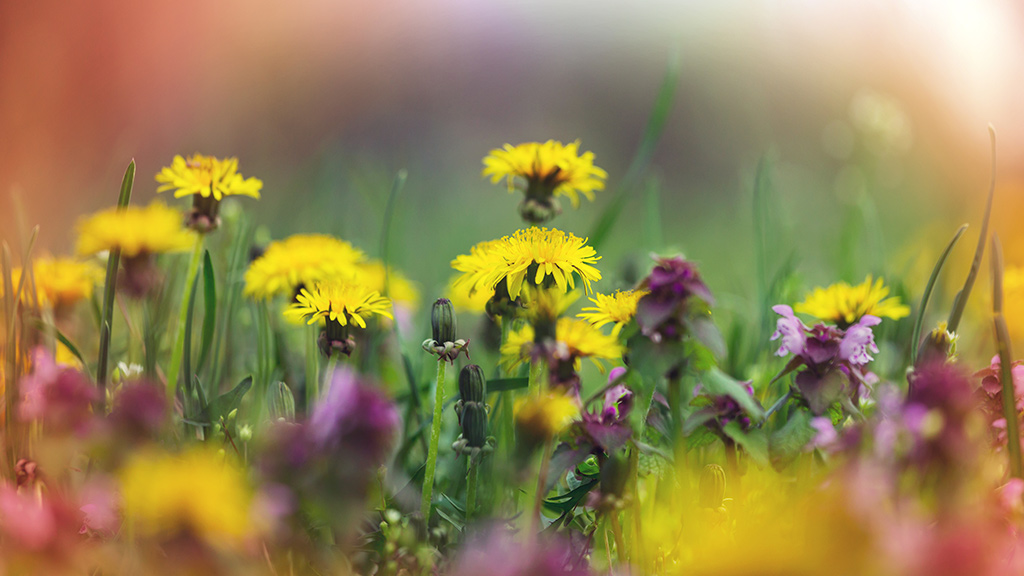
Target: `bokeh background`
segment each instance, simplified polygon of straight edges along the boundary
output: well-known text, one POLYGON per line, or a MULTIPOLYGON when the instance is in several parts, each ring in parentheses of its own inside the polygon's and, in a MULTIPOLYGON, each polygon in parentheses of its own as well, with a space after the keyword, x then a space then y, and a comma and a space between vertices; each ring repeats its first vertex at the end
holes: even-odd
MULTIPOLYGON (((716 292, 742 291, 752 275, 751 191, 759 158, 769 158, 780 234, 769 250, 794 260, 809 282, 862 279, 865 272, 926 274, 942 245, 963 221, 979 222, 989 178, 988 123, 999 135, 997 225, 1012 246, 1024 201, 1024 4, 1013 0, 688 1, 598 2, 423 0, 368 2, 321 0, 286 2, 181 0, 172 2, 38 0, 0 3, 0 235, 17 248, 31 223, 41 224, 40 245, 55 253, 71 249, 78 215, 114 203, 121 174, 132 157, 139 163, 134 202, 145 203, 156 196, 153 175, 176 154, 238 156, 242 172, 264 180, 264 199, 246 204, 272 238, 299 231, 330 232, 376 252, 387 193, 397 169, 409 172, 397 211, 393 259, 432 296, 449 275, 448 261, 479 240, 500 236, 519 227, 515 198, 480 178, 481 157, 506 142, 580 139, 610 175, 608 193, 553 222, 560 228, 587 235, 636 151, 670 61, 676 57, 680 69, 673 105, 649 169, 603 250, 606 268, 625 267, 650 250, 670 245, 701 261, 716 292), (651 205, 661 227, 651 232, 651 205)), ((961 251, 966 261, 978 230, 975 224, 961 251)), ((1024 264, 1024 242, 1006 256, 1024 264)))

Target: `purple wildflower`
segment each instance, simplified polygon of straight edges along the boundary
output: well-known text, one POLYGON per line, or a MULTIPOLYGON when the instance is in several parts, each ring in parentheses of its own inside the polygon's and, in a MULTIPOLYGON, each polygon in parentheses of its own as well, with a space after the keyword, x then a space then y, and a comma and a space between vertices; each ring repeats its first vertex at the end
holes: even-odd
POLYGON ((700 311, 702 307, 694 308, 692 304, 695 300, 703 303, 703 307, 710 306, 714 300, 709 290, 698 274, 696 264, 677 256, 670 258, 659 258, 655 267, 646 279, 640 284, 640 288, 650 291, 638 301, 636 319, 642 333, 655 342, 681 339, 685 332, 688 317, 700 311))
POLYGON ((359 382, 354 371, 347 367, 339 367, 334 373, 328 392, 314 411, 309 421, 308 432, 315 450, 349 455, 354 451, 378 465, 382 463, 392 445, 400 420, 394 404, 383 395, 378 389, 359 382))
POLYGON ((786 305, 777 305, 771 309, 783 317, 777 320, 777 328, 771 337, 771 341, 782 338, 779 348, 775 355, 782 357, 789 354, 802 355, 806 347, 808 327, 794 315, 792 308, 786 305))
POLYGON ((77 370, 57 366, 50 354, 41 348, 34 350, 34 372, 23 379, 21 383, 22 396, 18 412, 19 417, 24 420, 37 420, 45 422, 48 430, 58 433, 68 433, 73 432, 80 435, 86 433, 93 422, 91 408, 98 395, 96 388, 86 376, 77 370))
POLYGON ((454 576, 478 576, 482 574, 493 576, 587 576, 591 574, 585 559, 586 550, 559 539, 541 539, 525 542, 504 530, 494 529, 485 537, 472 539, 465 544, 449 575, 454 576))
POLYGON ((871 315, 865 315, 855 324, 847 328, 839 346, 839 359, 854 365, 865 365, 874 359, 868 353, 878 353, 879 349, 874 341, 874 337, 871 327, 880 323, 881 319, 871 315))

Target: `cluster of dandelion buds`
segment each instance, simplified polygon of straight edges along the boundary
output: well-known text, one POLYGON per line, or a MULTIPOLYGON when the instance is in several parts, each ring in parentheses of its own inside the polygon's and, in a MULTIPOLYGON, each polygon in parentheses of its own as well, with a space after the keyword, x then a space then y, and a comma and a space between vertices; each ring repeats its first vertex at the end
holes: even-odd
POLYGON ((440 298, 434 302, 431 314, 432 337, 423 342, 422 347, 425 351, 437 356, 439 361, 446 361, 454 363, 460 352, 464 352, 469 359, 468 340, 456 338, 456 318, 451 301, 445 298, 440 298))
POLYGON ((455 410, 458 416, 462 432, 451 448, 459 455, 466 454, 474 462, 493 451, 494 437, 487 437, 487 415, 489 408, 485 402, 485 380, 482 369, 477 365, 467 365, 460 371, 458 383, 460 398, 455 405, 455 410))

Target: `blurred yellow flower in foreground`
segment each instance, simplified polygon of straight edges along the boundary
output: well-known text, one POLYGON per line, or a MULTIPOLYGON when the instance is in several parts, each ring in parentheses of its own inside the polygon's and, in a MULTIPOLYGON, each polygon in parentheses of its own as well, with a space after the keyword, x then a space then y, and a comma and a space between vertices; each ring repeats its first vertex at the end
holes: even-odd
POLYGON ((836 283, 826 288, 817 288, 802 301, 794 306, 795 312, 806 314, 828 322, 833 322, 841 328, 845 328, 855 323, 863 316, 868 315, 896 320, 910 315, 910 309, 896 297, 887 297, 890 289, 884 286, 881 278, 875 280, 869 275, 861 285, 852 286, 845 282, 836 283))
POLYGON ((182 213, 159 202, 155 202, 144 208, 129 206, 122 210, 112 208, 98 212, 80 221, 77 226, 79 235, 76 250, 79 255, 92 255, 106 250, 120 249, 123 257, 130 258, 141 255, 185 251, 194 245, 196 235, 183 227, 182 213))
MULTIPOLYGON (((41 257, 33 261, 33 279, 39 304, 56 309, 66 309, 81 301, 91 297, 95 286, 103 279, 103 270, 93 262, 84 262, 70 258, 41 257)), ((16 289, 23 273, 22 268, 13 268, 12 273, 12 283, 16 289)), ((26 300, 27 287, 22 294, 22 301, 26 300)), ((4 287, 0 284, 0 296, 4 287)))
POLYGON ((186 159, 179 155, 173 158, 171 166, 163 168, 156 177, 156 181, 161 184, 156 192, 173 190, 176 198, 193 195, 208 197, 212 195, 216 201, 230 195, 244 195, 259 199, 263 182, 255 178, 244 178, 238 172, 238 158, 218 159, 214 157, 195 154, 186 159))
MULTIPOLYGON (((622 357, 623 349, 616 337, 604 334, 594 326, 585 321, 571 318, 558 318, 556 326, 556 340, 558 344, 565 347, 568 355, 574 359, 576 368, 579 369, 579 358, 590 358, 600 367, 597 359, 617 359, 622 357)), ((528 324, 511 332, 500 350, 502 367, 507 371, 513 370, 524 361, 529 361, 534 344, 534 328, 528 324)))
POLYGON ((124 511, 127 518, 141 535, 155 537, 173 537, 180 533, 192 534, 214 546, 229 547, 237 544, 255 530, 252 510, 253 496, 243 471, 229 464, 222 455, 204 448, 194 448, 180 455, 161 452, 144 451, 135 453, 120 474, 124 511))

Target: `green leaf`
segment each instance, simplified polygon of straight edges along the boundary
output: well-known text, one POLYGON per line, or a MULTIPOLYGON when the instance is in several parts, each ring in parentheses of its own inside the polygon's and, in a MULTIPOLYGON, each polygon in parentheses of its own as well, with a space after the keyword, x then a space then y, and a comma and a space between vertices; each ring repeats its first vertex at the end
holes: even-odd
POLYGON ((529 381, 528 377, 513 377, 509 378, 504 378, 489 380, 487 382, 487 393, 508 391, 528 388, 529 381))
POLYGON ((781 470, 794 461, 807 445, 815 436, 817 432, 811 425, 812 415, 804 409, 792 411, 788 421, 769 436, 769 456, 772 466, 777 470, 781 470))
POLYGON ((201 414, 198 420, 204 422, 212 422, 221 416, 227 414, 239 406, 243 397, 251 387, 253 382, 253 376, 248 376, 237 385, 230 391, 220 396, 211 402, 201 414))
POLYGON ((544 507, 549 510, 562 514, 574 509, 600 481, 596 479, 581 485, 567 493, 544 500, 544 507))
POLYGON ((758 466, 764 466, 769 463, 768 448, 768 442, 767 437, 763 430, 755 428, 747 431, 743 431, 738 421, 731 421, 723 427, 723 432, 738 445, 742 447, 750 456, 758 466))
MULTIPOLYGON (((200 356, 196 370, 197 373, 202 370, 209 355, 216 326, 216 311, 217 307, 216 284, 212 260, 209 250, 205 250, 203 267, 204 301, 204 314, 200 347, 200 356)), ((211 383, 216 386, 216 382, 211 383)))
POLYGON ((702 391, 712 395, 727 395, 736 401, 750 417, 756 421, 763 419, 764 412, 757 402, 739 382, 716 367, 701 375, 701 381, 703 385, 702 391))
MULTIPOLYGON (((99 353, 96 376, 100 391, 100 401, 101 409, 105 403, 105 392, 108 374, 110 341, 117 273, 120 259, 120 249, 110 250, 108 258, 104 284, 104 289, 100 327, 99 353)), ((124 175, 122 182, 117 206, 120 211, 124 209, 129 205, 136 168, 134 158, 128 166, 124 175)))

